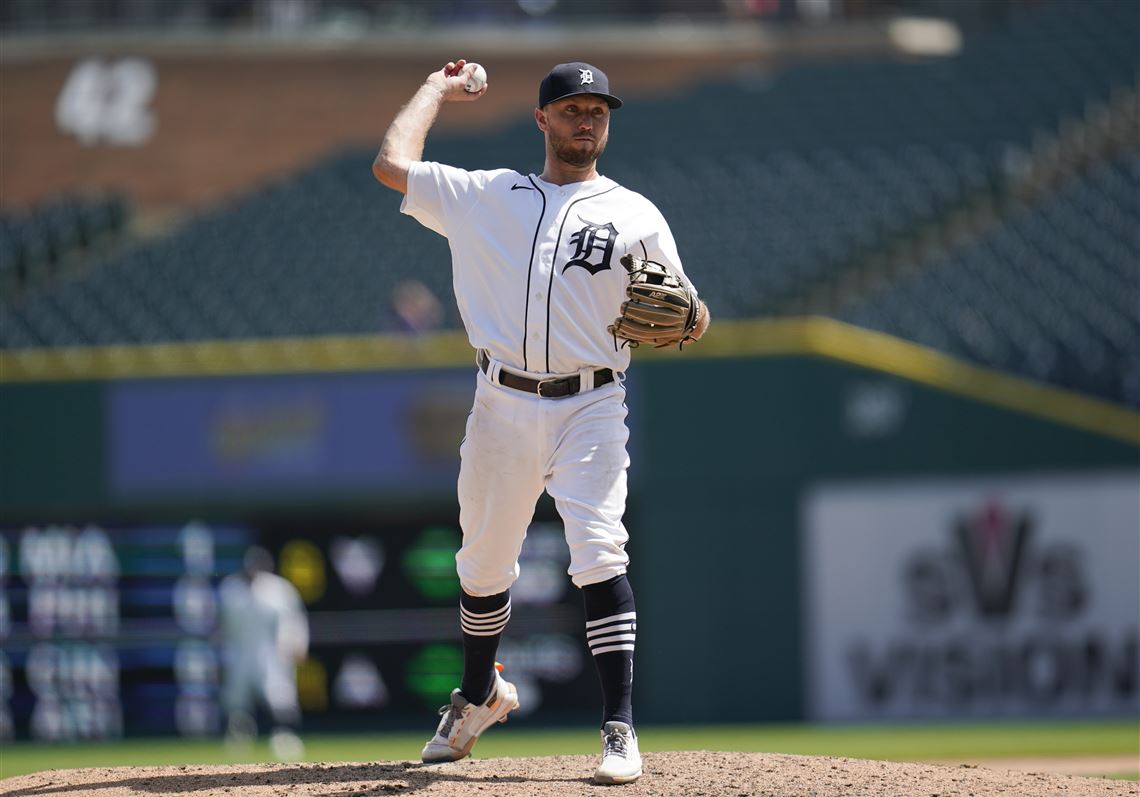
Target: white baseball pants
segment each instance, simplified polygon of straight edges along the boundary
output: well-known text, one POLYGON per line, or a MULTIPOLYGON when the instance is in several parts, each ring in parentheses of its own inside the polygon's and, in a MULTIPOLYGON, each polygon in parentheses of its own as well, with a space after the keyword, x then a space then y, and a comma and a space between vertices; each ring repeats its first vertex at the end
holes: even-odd
MULTIPOLYGON (((625 573, 629 560, 624 548, 629 536, 622 522, 626 502, 628 465, 625 391, 620 380, 564 398, 544 398, 495 383, 480 370, 472 409, 460 450, 461 464, 458 487, 463 543, 455 558, 461 586, 471 596, 490 596, 507 590, 519 575, 518 558, 538 499, 544 489, 550 494, 563 521, 571 559, 568 572, 577 587, 597 583, 625 573)), ((494 376, 500 364, 492 362, 487 374, 494 376)))

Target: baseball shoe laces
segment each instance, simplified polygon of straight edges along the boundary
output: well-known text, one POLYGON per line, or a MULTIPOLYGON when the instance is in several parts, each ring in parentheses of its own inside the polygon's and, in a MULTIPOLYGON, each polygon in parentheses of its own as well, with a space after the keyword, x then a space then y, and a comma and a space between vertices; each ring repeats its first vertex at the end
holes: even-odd
POLYGON ((479 705, 469 702, 458 688, 452 691, 449 703, 439 709, 440 720, 435 734, 423 748, 421 758, 424 763, 435 763, 460 760, 469 754, 479 736, 494 723, 506 723, 509 712, 519 707, 516 687, 502 678, 496 670, 491 692, 485 701, 479 705))
POLYGON ((622 722, 612 721, 606 723, 601 731, 602 739, 602 760, 594 775, 595 782, 603 784, 617 784, 631 782, 639 778, 642 773, 642 764, 636 734, 629 724, 622 722))

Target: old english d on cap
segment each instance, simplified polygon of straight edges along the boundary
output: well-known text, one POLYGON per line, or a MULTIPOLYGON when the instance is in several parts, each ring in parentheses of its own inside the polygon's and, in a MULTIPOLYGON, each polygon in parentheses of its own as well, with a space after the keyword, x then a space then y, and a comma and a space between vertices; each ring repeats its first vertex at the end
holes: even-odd
POLYGON ((582 61, 556 65, 540 84, 538 107, 543 107, 550 103, 575 94, 592 94, 602 97, 611 108, 616 109, 622 106, 622 100, 609 93, 608 79, 603 71, 582 61))

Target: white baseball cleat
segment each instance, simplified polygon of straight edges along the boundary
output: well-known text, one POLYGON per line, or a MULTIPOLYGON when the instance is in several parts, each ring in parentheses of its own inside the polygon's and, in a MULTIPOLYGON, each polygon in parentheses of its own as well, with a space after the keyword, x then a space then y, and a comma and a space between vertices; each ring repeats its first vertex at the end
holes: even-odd
POLYGON ((636 734, 626 722, 606 722, 601 732, 602 738, 602 760, 594 775, 594 782, 601 784, 619 784, 632 782, 642 775, 642 764, 636 734))
POLYGON ((424 763, 436 763, 460 760, 468 755, 480 735, 493 724, 506 722, 508 713, 519 706, 516 687, 496 673, 491 693, 482 705, 471 704, 462 694, 458 688, 452 691, 450 703, 440 709, 441 719, 435 734, 422 750, 421 758, 424 763))

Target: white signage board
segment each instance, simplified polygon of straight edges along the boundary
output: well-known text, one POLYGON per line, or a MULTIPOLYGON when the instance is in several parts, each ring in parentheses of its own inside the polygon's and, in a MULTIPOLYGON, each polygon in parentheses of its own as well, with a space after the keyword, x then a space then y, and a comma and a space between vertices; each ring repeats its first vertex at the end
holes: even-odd
POLYGON ((820 485, 807 492, 803 503, 805 651, 808 717, 823 720, 851 720, 1134 715, 1140 710, 1140 661, 1137 650, 1140 621, 1140 473, 974 477, 961 479, 820 485))

